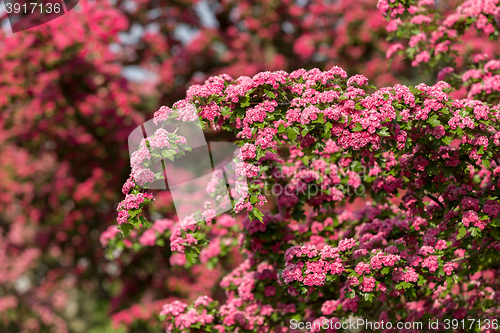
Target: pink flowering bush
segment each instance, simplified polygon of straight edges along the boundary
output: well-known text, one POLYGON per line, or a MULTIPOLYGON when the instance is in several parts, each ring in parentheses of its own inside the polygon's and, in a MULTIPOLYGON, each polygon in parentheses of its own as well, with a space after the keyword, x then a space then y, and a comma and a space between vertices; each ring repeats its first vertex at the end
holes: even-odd
MULTIPOLYGON (((5 12, 0 13, 0 211, 0 332, 156 332, 165 330, 286 331, 290 319, 339 322, 352 315, 376 318, 425 319, 470 316, 494 318, 498 299, 495 229, 500 208, 492 184, 497 184, 496 137, 488 134, 497 114, 481 104, 425 97, 424 85, 403 93, 366 87, 368 80, 380 87, 426 80, 415 75, 417 67, 433 64, 435 52, 425 46, 435 22, 419 14, 399 18, 421 26, 410 44, 419 50, 419 66, 395 60, 389 67, 385 55, 407 49, 404 36, 393 47, 386 39, 400 25, 387 24, 373 0, 235 1, 79 1, 79 6, 50 23, 12 35, 5 12), (252 181, 235 189, 244 196, 235 209, 240 213, 217 216, 209 209, 203 212, 204 223, 188 227, 176 218, 169 191, 143 191, 156 176, 145 165, 152 150, 142 149, 130 166, 126 140, 132 130, 153 116, 154 109, 159 109, 155 119, 160 125, 174 116, 172 110, 187 111, 178 115, 184 123, 200 119, 207 129, 207 139, 239 140, 242 164, 237 171, 252 181), (341 70, 327 71, 334 66, 343 67, 351 77, 344 79, 341 70), (298 68, 321 69, 289 75, 298 68), (285 70, 276 74, 258 72, 285 70)), ((498 45, 483 38, 495 34, 497 20, 490 2, 479 2, 487 22, 480 34, 461 35, 461 23, 453 23, 459 37, 435 47, 449 59, 455 56, 448 48, 458 49, 457 67, 448 62, 430 68, 454 87, 471 89, 468 98, 496 104, 498 67, 494 61, 498 45)), ((148 139, 149 148, 179 156, 175 149, 188 149, 176 134, 161 130, 148 139)), ((448 1, 437 8, 447 14, 455 12, 458 2, 448 1)), ((470 21, 477 11, 475 2, 467 2, 472 11, 470 21)), ((219 192, 214 176, 211 195, 219 192)))
MULTIPOLYGON (((145 213, 164 222, 153 223, 148 232, 136 230, 123 239, 113 223, 121 194, 118 189, 130 174, 126 140, 131 131, 150 117, 148 112, 160 104, 171 104, 185 95, 186 88, 218 73, 253 75, 260 71, 316 67, 328 68, 337 63, 373 78, 380 84, 393 83, 402 66, 388 72, 384 58, 387 45, 383 18, 378 14, 374 0, 339 1, 334 4, 311 0, 306 3, 257 1, 80 1, 79 5, 66 14, 42 26, 12 34, 6 12, 1 12, 0 49, 0 211, 0 332, 87 332, 113 330, 156 332, 162 303, 175 300, 189 302, 206 293, 219 300, 225 299, 218 280, 242 261, 236 248, 242 217, 226 219, 227 225, 196 239, 201 247, 200 264, 193 261, 194 255, 170 252, 170 236, 164 232, 175 224, 169 192, 154 193, 156 207, 150 205, 145 213), (146 77, 137 79, 134 70, 146 77)), ((129 198, 125 205, 129 208, 151 200, 142 196, 129 198)), ((141 184, 151 181, 152 174, 144 170, 136 180, 141 184)), ((160 133, 154 147, 162 148, 166 137, 160 133)), ((181 251, 185 236, 181 233, 174 244, 181 251)), ((128 219, 130 212, 122 211, 120 219, 128 219)), ((253 158, 252 147, 244 155, 253 158)))
POLYGON ((417 66, 430 71, 440 80, 444 79, 458 89, 460 94, 467 93, 467 98, 480 100, 494 103, 498 102, 500 87, 499 83, 500 69, 498 36, 500 31, 500 2, 496 0, 478 0, 441 2, 437 5, 432 1, 425 0, 415 1, 395 1, 379 0, 378 5, 379 11, 390 20, 385 29, 391 34, 392 44, 387 53, 387 58, 393 57, 397 54, 410 61, 412 66, 417 66))
MULTIPOLYGON (((199 223, 172 223, 171 227, 154 235, 160 239, 169 238, 170 250, 186 256, 186 267, 206 263, 207 256, 215 258, 232 248, 243 255, 244 261, 221 279, 220 285, 226 296, 222 303, 206 297, 189 304, 177 301, 165 304, 159 315, 165 320, 168 332, 194 331, 213 332, 281 332, 289 330, 291 320, 318 322, 326 319, 341 323, 351 316, 386 322, 479 318, 492 321, 500 314, 500 296, 496 274, 500 273, 496 254, 500 247, 499 191, 500 173, 499 108, 477 100, 451 98, 451 84, 441 81, 434 85, 405 86, 400 84, 378 89, 368 84, 367 78, 361 75, 348 76, 342 68, 334 67, 329 70, 307 70, 263 72, 251 77, 233 78, 226 74, 209 78, 204 84, 190 87, 186 98, 175 103, 167 115, 161 110, 154 114, 156 123, 168 122, 168 117, 180 117, 176 110, 195 108, 202 124, 233 133, 243 158, 235 169, 249 180, 247 189, 233 207, 232 215, 244 217, 241 223, 228 223, 230 216, 210 217, 199 223), (223 240, 233 232, 237 242, 223 240)), ((126 199, 119 206, 118 228, 128 235, 138 227, 150 225, 146 210, 152 199, 138 200, 149 193, 130 179, 124 188, 126 199), (129 209, 123 203, 134 201, 140 206, 129 209)), ((146 246, 151 243, 149 232, 159 220, 138 239, 146 246)), ((493 333, 492 326, 480 330, 493 333)))

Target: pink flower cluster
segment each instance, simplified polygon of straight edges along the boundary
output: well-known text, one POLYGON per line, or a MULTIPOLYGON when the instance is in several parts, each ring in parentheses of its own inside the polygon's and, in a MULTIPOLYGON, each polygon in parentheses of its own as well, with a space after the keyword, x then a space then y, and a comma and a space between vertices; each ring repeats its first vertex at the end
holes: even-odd
MULTIPOLYGON (((325 245, 319 252, 315 245, 308 244, 301 246, 294 246, 288 249, 285 253, 286 266, 280 274, 279 283, 284 286, 288 285, 292 285, 295 281, 299 282, 308 287, 319 286, 324 286, 327 274, 338 275, 343 274, 344 266, 339 254, 349 251, 357 244, 353 239, 340 240, 338 247, 332 247, 325 245), (317 258, 317 261, 310 261, 317 258)), ((293 294, 294 287, 288 289, 289 293, 293 294)))
POLYGON ((197 239, 193 237, 193 235, 189 233, 185 233, 185 234, 184 238, 182 235, 183 233, 181 228, 177 227, 178 228, 174 228, 171 234, 170 238, 170 242, 171 250, 174 251, 181 253, 184 253, 185 246, 188 246, 193 245, 198 243, 197 239))
POLYGON ((117 220, 119 224, 127 223, 130 215, 128 210, 138 210, 146 203, 153 201, 153 195, 149 193, 140 193, 136 194, 127 194, 124 200, 117 206, 118 216, 117 220))

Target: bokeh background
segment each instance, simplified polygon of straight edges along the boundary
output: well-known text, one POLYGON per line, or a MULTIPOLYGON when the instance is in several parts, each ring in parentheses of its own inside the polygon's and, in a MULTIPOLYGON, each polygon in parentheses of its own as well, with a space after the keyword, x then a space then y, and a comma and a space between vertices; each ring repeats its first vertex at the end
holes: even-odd
MULTIPOLYGON (((378 86, 435 82, 435 73, 419 74, 406 63, 397 59, 390 63, 384 55, 388 47, 386 24, 376 7, 376 0, 184 0, 112 0, 90 1, 80 0, 78 5, 68 13, 46 24, 13 34, 2 3, 0 10, 0 333, 36 332, 162 332, 157 316, 162 304, 173 299, 192 300, 203 294, 224 297, 218 286, 223 273, 236 265, 240 259, 236 252, 211 269, 201 264, 188 270, 172 267, 169 246, 154 246, 134 252, 130 251, 113 260, 104 249, 101 235, 111 225, 116 224, 116 206, 123 197, 121 189, 130 172, 127 137, 135 127, 150 119, 160 106, 172 104, 182 98, 190 85, 203 83, 210 75, 226 73, 235 78, 243 75, 250 76, 262 71, 341 67, 350 75, 363 74, 378 86)), ((176 219, 169 192, 156 194, 156 206, 149 212, 154 218, 165 217, 176 219)))

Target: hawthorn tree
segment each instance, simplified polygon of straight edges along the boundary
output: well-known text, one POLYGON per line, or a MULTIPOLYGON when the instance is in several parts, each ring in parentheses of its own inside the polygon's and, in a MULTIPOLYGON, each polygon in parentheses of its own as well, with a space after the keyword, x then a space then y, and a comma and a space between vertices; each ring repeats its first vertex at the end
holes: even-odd
MULTIPOLYGON (((221 276, 241 263, 240 253, 229 246, 220 250, 225 257, 217 263, 207 253, 203 257, 215 270, 209 270, 203 262, 187 269, 178 265, 184 258, 170 251, 169 246, 123 246, 119 259, 109 262, 102 246, 114 241, 112 235, 116 230, 105 231, 116 215, 115 206, 121 195, 116 189, 129 175, 127 137, 134 128, 148 119, 149 111, 182 98, 188 85, 202 82, 211 75, 227 72, 233 75, 255 75, 258 71, 317 67, 325 69, 338 64, 372 78, 379 84, 395 83, 397 75, 409 73, 403 62, 388 72, 384 57, 388 45, 382 17, 378 14, 374 1, 304 2, 252 1, 120 1, 109 2, 81 0, 76 8, 47 24, 14 34, 4 30, 0 31, 0 171, 2 176, 0 202, 0 323, 1 332, 86 332, 124 329, 138 332, 155 331, 158 324, 156 316, 164 303, 176 299, 189 301, 206 294, 222 301, 225 293, 218 287, 221 276), (129 72, 148 74, 147 80, 137 82, 129 72), (116 327, 110 328, 109 316, 116 327)), ((155 206, 147 209, 150 216, 175 217, 168 192, 155 193, 155 206)), ((234 230, 230 235, 237 241, 238 235, 234 230)), ((2 13, 1 22, 6 23, 6 14, 2 13)))
POLYGON ((238 139, 241 160, 235 167, 237 176, 252 179, 233 208, 233 215, 244 210, 249 212, 242 222, 227 215, 217 218, 207 208, 201 213, 203 223, 157 220, 140 237, 127 231, 149 224, 142 212, 155 198, 143 188, 145 184, 164 177, 161 173, 144 177, 153 159, 168 155, 174 159, 185 153, 189 140, 162 128, 146 139, 131 159, 132 173, 122 190, 127 195, 118 207, 118 223, 128 242, 149 245, 169 239, 171 250, 185 256, 175 264, 196 265, 198 252, 201 263, 220 255, 233 245, 246 259, 221 280, 227 299, 221 304, 206 295, 190 305, 177 301, 164 305, 160 314, 167 322, 167 331, 280 331, 289 327, 291 320, 317 322, 316 332, 324 322, 343 322, 352 315, 370 320, 390 322, 440 321, 442 331, 453 331, 452 320, 482 319, 483 324, 459 329, 492 332, 498 329, 499 298, 497 274, 500 268, 496 254, 500 247, 500 204, 498 200, 499 108, 480 101, 450 98, 451 86, 443 80, 432 86, 421 84, 414 87, 401 85, 378 89, 368 85, 368 79, 361 75, 348 76, 340 67, 334 67, 328 71, 310 70, 263 72, 251 77, 233 78, 227 75, 211 77, 204 84, 190 87, 186 98, 175 103, 172 108, 163 107, 155 113, 155 123, 169 124, 169 119, 192 119, 188 114, 198 114, 202 126, 212 122, 223 131, 231 131, 238 139), (263 193, 278 184, 290 190, 276 194, 274 209, 262 212, 258 207, 268 202, 263 193), (369 198, 364 207, 355 211, 344 205, 357 195, 369 198), (238 243, 232 242, 235 229, 240 235, 238 243), (346 191, 347 186, 361 190, 353 194, 346 191), (208 248, 200 249, 209 240, 208 248))

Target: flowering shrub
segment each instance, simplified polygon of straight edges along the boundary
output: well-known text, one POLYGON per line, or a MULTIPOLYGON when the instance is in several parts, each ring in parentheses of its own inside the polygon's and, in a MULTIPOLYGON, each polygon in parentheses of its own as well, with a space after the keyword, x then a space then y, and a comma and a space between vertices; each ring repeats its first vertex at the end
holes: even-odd
MULTIPOLYGON (((226 222, 229 217, 209 218, 199 224, 177 224, 164 231, 170 239, 170 250, 185 255, 191 265, 206 261, 203 250, 218 255, 221 241, 215 241, 216 252, 206 243, 214 229, 240 232, 237 244, 230 242, 247 258, 220 282, 228 299, 220 306, 210 298, 198 298, 192 306, 178 301, 166 304, 160 313, 167 323, 167 331, 280 331, 289 327, 290 320, 320 321, 329 316, 343 322, 351 315, 374 320, 395 321, 477 318, 493 320, 499 313, 500 294, 497 289, 498 262, 494 259, 500 247, 498 191, 500 168, 496 159, 500 151, 499 109, 481 101, 451 98, 451 84, 441 81, 431 86, 420 84, 414 87, 401 85, 377 89, 362 75, 348 76, 340 67, 334 67, 327 71, 309 70, 263 72, 251 77, 233 78, 226 74, 209 78, 203 85, 191 86, 185 99, 175 102, 172 109, 163 106, 154 116, 157 123, 168 122, 168 116, 179 117, 177 110, 195 107, 202 122, 235 134, 244 159, 236 168, 249 179, 248 190, 234 206, 233 215, 246 210, 247 216, 240 225, 226 222), (273 194, 271 211, 261 210, 266 190, 278 185, 288 190, 273 194), (349 204, 358 196, 370 198, 362 208, 354 209, 349 204), (350 193, 346 190, 349 186, 366 190, 350 193)), ((124 203, 119 205, 119 228, 126 231, 149 223, 141 212, 150 203, 139 199, 148 195, 135 181, 134 169, 124 189, 125 201, 138 204, 129 210, 124 203)), ((154 134, 147 142, 156 141, 154 134)))
MULTIPOLYGON (((252 139, 241 137, 241 150, 250 174, 257 177, 237 216, 222 215, 206 225, 187 230, 174 217, 169 192, 152 192, 155 205, 131 179, 124 191, 139 201, 142 212, 122 210, 121 224, 130 231, 124 238, 113 222, 120 186, 129 176, 126 136, 158 105, 171 104, 185 96, 186 88, 219 73, 250 76, 265 70, 344 67, 350 74, 361 73, 381 87, 414 78, 404 63, 394 62, 389 70, 385 58, 388 49, 386 25, 373 0, 325 1, 119 1, 81 1, 77 8, 47 25, 10 35, 5 13, 1 13, 0 50, 0 176, 0 332, 101 332, 105 331, 158 332, 161 325, 226 328, 228 332, 245 326, 266 331, 288 325, 288 319, 347 318, 353 311, 373 319, 396 314, 407 320, 441 315, 470 316, 476 308, 479 317, 493 316, 498 299, 497 270, 491 253, 497 244, 482 236, 494 237, 498 209, 496 197, 490 193, 484 199, 478 188, 496 180, 495 163, 486 171, 463 166, 470 160, 462 153, 474 145, 478 156, 488 155, 496 140, 463 142, 461 151, 452 141, 451 150, 442 154, 460 176, 467 169, 467 176, 440 202, 448 207, 459 201, 445 223, 463 225, 466 234, 458 242, 444 232, 430 253, 421 236, 439 222, 439 205, 427 205, 429 195, 439 199, 438 192, 420 193, 401 173, 420 176, 415 184, 434 184, 441 194, 444 189, 420 174, 439 169, 432 158, 413 156, 404 167, 382 147, 384 164, 377 160, 373 167, 353 158, 339 143, 324 139, 325 148, 318 148, 322 103, 295 105, 288 119, 283 112, 292 95, 302 98, 306 89, 296 84, 295 90, 272 99, 260 86, 256 99, 243 84, 224 80, 222 93, 232 98, 228 106, 213 97, 221 93, 212 86, 202 95, 197 87, 188 101, 204 119, 228 129, 232 123, 244 130, 247 110, 252 139), (343 238, 354 238, 358 245, 334 258, 320 259, 333 270, 321 271, 309 264, 320 257, 293 257, 288 263, 284 254, 293 247, 314 244, 319 252, 327 245, 335 249, 343 238), (394 265, 408 275, 408 294, 416 290, 419 301, 409 301, 406 294, 383 301, 381 282, 389 292, 401 289, 402 279, 387 273, 370 267, 372 259, 400 255, 394 265), (187 304, 178 325, 167 310, 161 314, 168 323, 159 324, 157 316, 164 304, 177 301, 187 304), (315 284, 325 281, 323 287, 304 285, 304 280, 283 280, 293 267, 301 265, 315 284), (355 228, 377 219, 382 222, 361 236, 355 228), (147 80, 136 82, 129 69, 146 70, 147 80), (450 286, 438 280, 456 275, 461 283, 450 286), (284 126, 267 123, 274 112, 284 126), (340 292, 349 275, 359 278, 340 292), (214 300, 192 303, 201 295, 208 295, 214 300), (403 258, 404 248, 421 259, 403 258), (404 227, 386 228, 389 218, 404 227), (405 245, 395 242, 404 232, 408 239, 405 245), (295 133, 301 127, 314 126, 309 133, 295 133), (372 198, 377 202, 365 207, 362 201, 372 198), (431 283, 419 288, 420 276, 431 283), (344 203, 356 196, 365 196, 351 204, 344 203), (248 107, 239 105, 248 93, 248 107), (267 153, 275 143, 278 155, 267 153), (412 270, 406 268, 409 261, 418 263, 412 270), (395 209, 402 199, 406 210, 395 209), (254 211, 252 220, 245 215, 250 208, 254 211), (317 288, 308 296, 303 288, 317 288), (426 248, 418 255, 417 246, 426 248)), ((469 97, 495 103, 497 66, 481 55, 471 58, 479 67, 465 76, 466 85, 477 87, 469 97)), ((488 43, 481 37, 496 34, 489 32, 458 38, 467 42, 458 49, 456 72, 460 75, 471 67, 461 56, 496 52, 496 43, 488 43)), ((450 136, 442 114, 431 142, 450 136)), ((454 87, 461 87, 462 76, 444 76, 454 87)), ((282 91, 292 81, 291 77, 276 90, 266 86, 270 92, 282 91)), ((469 124, 472 110, 455 124, 469 124)), ((137 181, 146 183, 153 178, 145 171, 137 181)), ((229 131, 218 131, 208 135, 232 137, 229 131)), ((492 14, 485 12, 488 21, 497 30, 492 14)), ((454 10, 454 2, 445 2, 445 11, 454 10)), ((375 123, 376 132, 393 134, 381 128, 375 123)), ((451 74, 449 67, 432 69, 451 74)), ((363 84, 364 78, 358 77, 353 84, 363 84)), ((430 64, 434 53, 429 51, 430 64)))
MULTIPOLYGON (((175 300, 189 302, 206 293, 220 302, 225 298, 218 281, 242 261, 236 247, 244 218, 226 219, 227 226, 194 237, 203 249, 191 255, 189 245, 184 254, 170 251, 170 223, 175 224, 170 195, 166 192, 154 193, 155 206, 149 206, 144 213, 156 220, 148 231, 132 230, 124 239, 112 224, 121 192, 117 190, 130 174, 126 141, 131 130, 145 121, 147 113, 158 105, 171 104, 185 95, 186 87, 219 73, 254 75, 258 71, 318 67, 327 69, 335 63, 373 78, 380 84, 394 83, 403 66, 388 70, 384 58, 387 47, 383 18, 378 14, 374 0, 289 2, 249 1, 79 1, 79 5, 63 16, 39 27, 11 34, 5 11, 0 14, 0 88, 0 211, 0 332, 88 332, 124 329, 141 332, 157 332, 159 304, 175 300), (133 70, 146 76, 138 80, 133 70)), ((176 244, 180 250, 186 234, 183 230, 176 244)), ((252 156, 251 146, 245 156, 252 156)))

